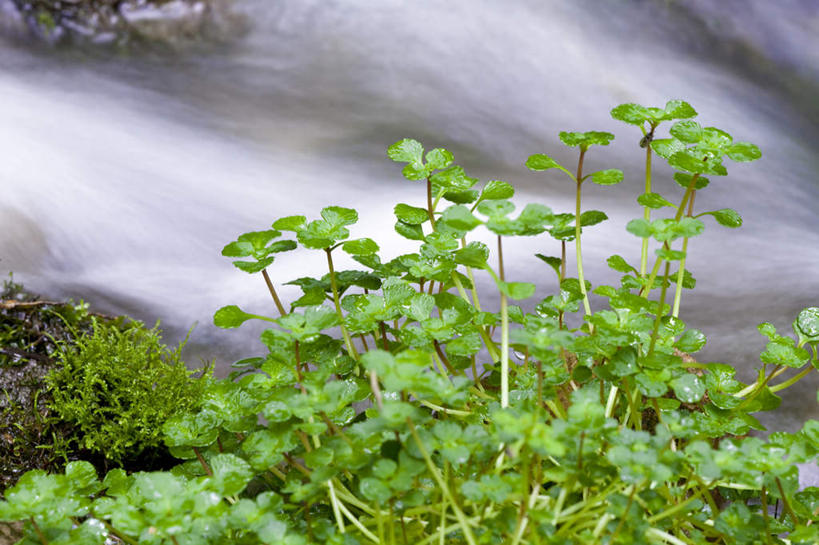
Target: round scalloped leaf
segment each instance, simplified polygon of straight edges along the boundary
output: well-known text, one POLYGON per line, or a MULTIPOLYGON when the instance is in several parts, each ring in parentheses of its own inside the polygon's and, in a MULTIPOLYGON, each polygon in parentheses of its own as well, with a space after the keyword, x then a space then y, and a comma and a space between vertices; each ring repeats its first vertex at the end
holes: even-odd
POLYGON ((698 115, 695 109, 688 103, 682 100, 672 100, 667 102, 664 111, 664 120, 669 119, 685 119, 697 116, 698 115))
POLYGON ((624 103, 626 104, 621 104, 612 109, 610 113, 613 118, 632 125, 641 126, 651 118, 647 107, 633 103, 624 103))
POLYGON ((652 223, 649 221, 642 218, 630 220, 626 227, 626 230, 636 236, 642 238, 649 238, 654 232, 652 223))
POLYGON ((727 156, 732 160, 738 162, 747 162, 759 159, 762 155, 760 150, 756 145, 746 142, 737 142, 730 146, 726 151, 727 156))
POLYGON ((686 150, 673 153, 668 159, 669 164, 672 168, 696 174, 707 173, 713 172, 712 167, 708 161, 702 160, 705 158, 686 150))
POLYGON ((420 225, 413 225, 405 223, 401 221, 397 221, 394 228, 397 233, 403 237, 411 240, 422 241, 424 240, 424 234, 420 225))
POLYGON ((560 167, 560 165, 553 159, 547 155, 543 154, 534 154, 529 157, 526 162, 526 166, 531 170, 538 171, 542 171, 560 167))
POLYGON ((338 206, 329 206, 322 209, 321 216, 327 223, 334 227, 338 227, 350 225, 356 223, 358 220, 358 214, 356 210, 338 206))
POLYGON ((585 227, 595 225, 600 223, 608 219, 608 216, 604 212, 596 210, 587 210, 589 211, 582 212, 580 216, 580 226, 585 227))
POLYGON ((623 181, 624 175, 622 171, 618 169, 608 169, 606 170, 598 171, 592 174, 592 180, 595 184, 602 185, 613 185, 618 184, 623 181))
POLYGON ((460 205, 453 205, 444 210, 441 219, 443 223, 455 229, 462 231, 469 231, 483 223, 480 219, 476 218, 466 206, 460 205))
POLYGON ((388 157, 394 161, 398 162, 415 163, 421 163, 424 150, 423 146, 417 141, 412 139, 404 139, 395 143, 388 148, 387 153, 388 157))
POLYGON ((274 262, 275 258, 272 256, 261 260, 252 262, 246 261, 232 261, 233 265, 244 272, 252 274, 260 272, 266 268, 274 262))
POLYGON ((558 134, 560 139, 566 146, 573 147, 580 147, 584 150, 593 145, 607 146, 614 138, 613 134, 606 132, 598 131, 576 132, 569 132, 563 131, 558 134))
POLYGON ((294 215, 283 217, 275 221, 272 225, 273 228, 283 231, 297 232, 304 228, 306 220, 306 217, 302 215, 294 215))
MULTIPOLYGON (((680 172, 676 172, 673 177, 676 183, 681 187, 685 189, 690 185, 693 175, 691 174, 680 172)), ((710 181, 709 179, 703 176, 699 176, 694 183, 694 189, 699 190, 709 185, 710 181)))
POLYGON ((225 257, 244 257, 252 255, 254 249, 252 244, 249 242, 234 241, 224 246, 222 250, 221 255, 225 257))
POLYGON ((411 225, 421 225, 429 219, 428 211, 424 208, 416 207, 403 203, 399 203, 394 208, 394 212, 398 220, 411 225))
POLYGON ((682 142, 690 144, 694 144, 700 141, 703 136, 703 130, 699 123, 692 120, 685 120, 675 123, 670 130, 670 134, 682 142))
POLYGON ((646 193, 641 195, 637 198, 637 202, 641 205, 653 209, 658 209, 664 207, 668 207, 677 208, 672 203, 657 193, 646 193))
POLYGON ((652 150, 658 155, 667 159, 671 157, 672 155, 685 149, 684 144, 675 138, 666 138, 664 139, 654 139, 650 144, 652 150))
POLYGON ((685 331, 678 341, 673 345, 679 350, 686 353, 695 353, 704 347, 707 340, 705 336, 701 331, 694 329, 690 329, 685 331))
POLYGON ((235 328, 240 326, 245 322, 251 319, 258 318, 258 316, 244 312, 237 305, 230 305, 220 308, 214 315, 213 322, 217 327, 224 328, 235 328))
POLYGON ((626 273, 638 272, 633 266, 629 265, 623 257, 619 255, 612 255, 607 259, 607 263, 609 267, 616 271, 626 273))
POLYGON ((209 464, 213 472, 213 476, 208 480, 208 486, 219 493, 223 496, 233 496, 241 492, 254 475, 249 464, 241 458, 233 454, 225 453, 220 453, 211 458, 209 464))
POLYGON ((351 255, 371 255, 377 253, 380 248, 376 242, 369 238, 362 238, 345 242, 342 246, 343 251, 351 255))
POLYGON ((743 223, 741 216, 734 210, 729 208, 704 213, 713 216, 720 225, 731 228, 739 228, 743 223))
POLYGON ((500 291, 512 299, 519 300, 525 299, 531 297, 535 292, 535 285, 531 283, 519 282, 499 282, 498 285, 500 291))
POLYGON ((468 244, 463 248, 456 251, 453 255, 456 263, 469 267, 478 268, 485 268, 489 255, 489 250, 487 246, 481 242, 473 241, 468 244))
POLYGON ((493 180, 488 182, 481 192, 480 197, 481 200, 489 200, 508 199, 514 196, 515 190, 512 185, 504 181, 497 180, 493 180))
POLYGON ((809 307, 802 310, 794 323, 794 330, 800 338, 800 341, 811 343, 819 342, 819 307, 809 307))
POLYGON ((686 252, 681 251, 677 250, 671 250, 663 248, 655 249, 655 254, 661 258, 669 261, 680 260, 684 259, 686 256, 686 252))
POLYGON ((451 152, 443 148, 435 148, 426 154, 427 169, 431 171, 432 170, 444 169, 452 164, 454 158, 451 152))
POLYGON ((694 374, 687 373, 671 381, 670 385, 674 391, 676 397, 681 401, 689 404, 696 403, 701 400, 706 390, 705 386, 701 380, 694 374))

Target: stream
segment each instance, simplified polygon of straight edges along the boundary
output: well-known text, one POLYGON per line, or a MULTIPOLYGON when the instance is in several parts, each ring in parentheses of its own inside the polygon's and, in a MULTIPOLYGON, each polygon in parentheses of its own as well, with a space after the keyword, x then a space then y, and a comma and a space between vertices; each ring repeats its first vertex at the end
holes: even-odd
MULTIPOLYGON (((569 166, 577 158, 556 139, 560 130, 606 130, 617 135, 611 146, 590 151, 586 169, 621 168, 627 175, 621 187, 585 187, 584 209, 605 209, 611 220, 584 233, 584 257, 592 283, 617 283, 619 276, 604 265, 613 252, 638 262, 640 242, 623 228, 641 213, 633 199, 642 191, 643 161, 639 130, 610 119, 610 108, 625 101, 662 106, 668 99, 683 98, 699 111, 698 121, 728 130, 736 140, 753 142, 762 149, 763 159, 746 165, 725 161, 730 174, 696 195, 698 211, 732 207, 745 218, 741 230, 728 230, 706 219, 706 233, 690 243, 689 266, 698 280, 697 290, 683 298, 681 318, 711 339, 698 358, 735 364, 749 380, 766 342, 755 326, 769 320, 787 335, 799 309, 819 305, 819 22, 819 5, 809 0, 573 1, 379 1, 237 0, 236 9, 248 16, 249 31, 231 42, 180 54, 112 54, 0 40, 0 273, 12 272, 26 287, 49 298, 80 297, 106 313, 127 313, 152 324, 160 318, 171 342, 179 342, 194 323, 188 358, 212 358, 223 375, 233 360, 261 353, 257 327, 223 332, 210 325, 214 310, 231 303, 258 314, 275 312, 261 279, 237 271, 219 250, 243 231, 265 229, 277 217, 299 213, 314 218, 322 206, 333 204, 358 208, 361 218, 352 236, 373 236, 388 259, 411 248, 392 231, 395 202, 423 203, 423 187, 402 179, 399 168, 385 157, 387 145, 409 136, 431 147, 446 146, 472 177, 507 180, 518 187, 517 202, 539 201, 560 212, 573 210, 574 186, 554 173, 532 173, 523 165, 530 153, 549 153, 569 166)), ((531 254, 557 254, 557 245, 542 237, 511 242, 507 268, 516 281, 538 281, 540 298, 555 290, 554 274, 531 254)), ((815 393, 819 382, 814 375, 787 394, 780 410, 762 420, 795 431, 805 418, 819 416, 815 393)), ((277 284, 311 273, 323 275, 323 254, 292 253, 281 256, 269 271, 277 284)), ((655 169, 656 189, 675 202, 682 194, 659 159, 655 169)), ((299 290, 284 286, 282 298, 292 300, 299 290)))

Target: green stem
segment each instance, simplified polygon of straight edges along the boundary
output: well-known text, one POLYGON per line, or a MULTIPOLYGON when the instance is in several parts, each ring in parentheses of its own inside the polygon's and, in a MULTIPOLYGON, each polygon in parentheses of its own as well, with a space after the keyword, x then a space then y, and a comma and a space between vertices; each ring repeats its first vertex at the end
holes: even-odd
POLYGON ((464 514, 459 507, 446 482, 445 482, 438 469, 434 464, 416 429, 412 419, 407 418, 407 422, 411 434, 429 469, 444 495, 454 511, 468 543, 471 545, 477 545, 475 538, 464 514))
MULTIPOLYGON (((652 185, 651 177, 652 149, 650 145, 646 145, 645 187, 645 194, 651 193, 652 185)), ((645 237, 642 241, 641 254, 640 277, 645 279, 648 259, 648 251, 649 239, 645 237)), ((651 210, 647 205, 644 209, 644 218, 646 221, 650 221, 651 215, 651 210)))
MULTIPOLYGON (((679 315, 679 310, 684 278, 686 259, 685 255, 681 260, 679 270, 677 276, 674 301, 672 315, 676 319, 679 315)), ((692 218, 693 212, 693 207, 696 195, 696 190, 692 190, 691 197, 688 206, 687 216, 692 218)), ((687 237, 683 239, 682 252, 687 255, 687 250, 689 238, 687 237)))
POLYGON ((30 516, 29 519, 39 539, 43 545, 48 545, 49 543, 45 536, 42 532, 35 520, 33 516, 30 516))
POLYGON ((658 306, 650 343, 648 354, 649 358, 653 354, 659 334, 659 330, 662 319, 664 315, 663 309, 667 292, 669 271, 670 263, 666 260, 665 265, 664 277, 661 289, 661 294, 658 302, 658 306))
POLYGON ((279 312, 283 316, 287 314, 279 298, 267 271, 266 269, 262 269, 262 274, 269 291, 279 312))
POLYGON ((329 273, 331 282, 331 286, 335 308, 340 321, 340 327, 349 355, 358 362, 359 359, 359 355, 354 345, 344 324, 344 317, 341 309, 337 282, 332 257, 332 251, 329 247, 325 249, 327 258, 329 273))
MULTIPOLYGON (((686 206, 693 191, 700 174, 695 174, 692 178, 687 188, 674 219, 678 222, 682 218, 686 206)), ((648 282, 641 291, 641 295, 647 298, 652 288, 661 264, 664 260, 663 258, 658 256, 650 275, 648 282)))
MULTIPOLYGON (((500 356, 497 346, 483 327, 476 327, 477 330, 490 354, 494 361, 498 360, 500 356)), ((469 301, 464 288, 458 277, 453 273, 451 276, 454 284, 462 298, 467 302, 469 301)), ((490 269, 490 274, 494 275, 494 274, 490 269)), ((476 307, 480 312, 480 307, 476 307)))
MULTIPOLYGON (((507 299, 506 295, 502 290, 501 295, 501 394, 501 407, 505 408, 509 406, 509 323, 507 299)), ((497 236, 498 246, 499 275, 501 282, 505 282, 505 277, 503 261, 502 242, 502 236, 497 236)))
MULTIPOLYGON (((591 316, 591 311, 585 284, 582 260, 581 241, 581 227, 580 223, 581 207, 581 194, 583 161, 586 149, 581 146, 576 178, 576 197, 575 240, 578 278, 583 299, 584 310, 587 317, 591 316)), ((593 326, 589 323, 589 330, 593 333, 593 326)))
POLYGON ((432 185, 431 180, 427 177, 427 210, 432 230, 435 231, 436 229, 436 224, 434 216, 434 205, 432 199, 432 185))
POLYGON ((770 392, 774 393, 789 387, 796 383, 813 370, 813 366, 809 364, 808 366, 792 378, 778 384, 770 387, 770 392))

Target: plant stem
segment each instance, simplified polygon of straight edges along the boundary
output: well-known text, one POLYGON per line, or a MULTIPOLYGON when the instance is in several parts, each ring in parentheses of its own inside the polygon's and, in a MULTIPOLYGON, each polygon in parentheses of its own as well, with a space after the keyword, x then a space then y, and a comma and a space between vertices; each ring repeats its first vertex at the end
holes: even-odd
MULTIPOLYGON (((501 407, 505 408, 509 406, 509 321, 508 314, 507 297, 503 290, 501 293, 501 351, 500 355, 501 359, 501 407)), ((498 247, 499 277, 501 282, 505 282, 502 246, 502 238, 499 234, 497 238, 498 247)))
POLYGON ((286 312, 279 298, 266 269, 262 269, 262 274, 269 291, 279 312, 281 316, 285 316, 286 312))
POLYGON ((769 388, 770 392, 774 393, 781 390, 789 387, 799 381, 813 370, 813 366, 809 364, 808 366, 796 375, 786 381, 780 383, 769 388))
MULTIPOLYGON (((674 219, 678 222, 682 217, 690 196, 693 191, 700 174, 695 174, 692 178, 687 188, 674 219)), ((658 256, 650 275, 648 282, 642 289, 640 293, 643 297, 647 298, 653 286, 653 283, 659 270, 659 268, 664 259, 658 256)))
MULTIPOLYGON (((651 193, 652 185, 652 174, 651 170, 652 156, 652 149, 650 145, 646 145, 645 178, 645 194, 651 193)), ((649 238, 642 238, 640 272, 640 277, 645 279, 648 259, 648 250, 649 238)), ((647 205, 644 209, 644 218, 646 221, 650 221, 651 215, 651 210, 647 205)), ((655 129, 652 127, 651 132, 655 129)))
POLYGON ((436 228, 436 224, 434 216, 434 207, 432 199, 432 184, 430 178, 427 178, 427 210, 432 230, 434 231, 436 228))
POLYGON ((662 285, 660 298, 658 301, 658 306, 650 343, 648 354, 649 358, 653 354, 658 336, 661 322, 664 315, 663 310, 667 291, 670 263, 666 261, 663 281, 662 285))
MULTIPOLYGON (((672 315, 676 319, 679 315, 679 310, 684 278, 686 259, 685 255, 681 260, 677 276, 672 315)), ((692 217, 693 213, 693 207, 697 190, 693 190, 688 205, 687 217, 692 217)), ((689 238, 687 237, 683 239, 682 248, 682 252, 687 255, 687 250, 689 238)))
POLYGON ((197 447, 192 447, 192 448, 200 464, 203 468, 206 474, 211 477, 213 476, 213 472, 200 452, 197 447))
MULTIPOLYGON (((582 179, 583 161, 586 149, 581 146, 576 176, 575 177, 576 183, 575 240, 578 278, 583 299, 584 310, 587 317, 591 316, 591 311, 585 284, 582 261, 581 240, 581 227, 580 223, 581 207, 581 195, 582 179)), ((593 326, 589 323, 589 330, 593 333, 593 326)))
POLYGON ((330 248, 325 249, 328 264, 334 303, 340 322, 340 327, 349 355, 358 362, 359 359, 359 355, 354 345, 344 324, 344 317, 341 309, 338 289, 334 267, 330 248))
POLYGON ((339 502, 336 496, 333 485, 331 480, 327 482, 332 508, 337 525, 340 533, 344 534, 346 532, 342 516, 340 511, 339 502))
POLYGON ((434 464, 417 431, 414 424, 410 418, 407 418, 407 423, 414 440, 426 463, 429 469, 444 495, 454 511, 468 543, 471 545, 476 545, 475 538, 464 514, 457 504, 447 484, 443 479, 438 469, 434 464))
POLYGON ((48 545, 49 543, 45 536, 42 532, 35 520, 33 516, 30 516, 29 519, 39 539, 43 545, 48 545))

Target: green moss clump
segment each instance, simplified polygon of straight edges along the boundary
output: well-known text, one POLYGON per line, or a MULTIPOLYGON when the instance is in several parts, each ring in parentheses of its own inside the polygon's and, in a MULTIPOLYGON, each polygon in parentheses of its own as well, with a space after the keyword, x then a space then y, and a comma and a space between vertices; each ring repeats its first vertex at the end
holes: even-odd
POLYGON ((78 448, 102 455, 108 463, 120 465, 127 459, 133 459, 147 449, 158 447, 161 443, 161 428, 165 420, 177 411, 190 411, 197 407, 210 374, 207 370, 199 380, 191 380, 191 374, 180 357, 182 345, 172 350, 162 343, 158 328, 149 329, 139 322, 125 330, 100 322, 94 322, 93 332, 82 335, 70 343, 62 343, 58 358, 58 366, 46 377, 52 394, 51 408, 57 417, 76 426, 72 440, 78 448))

